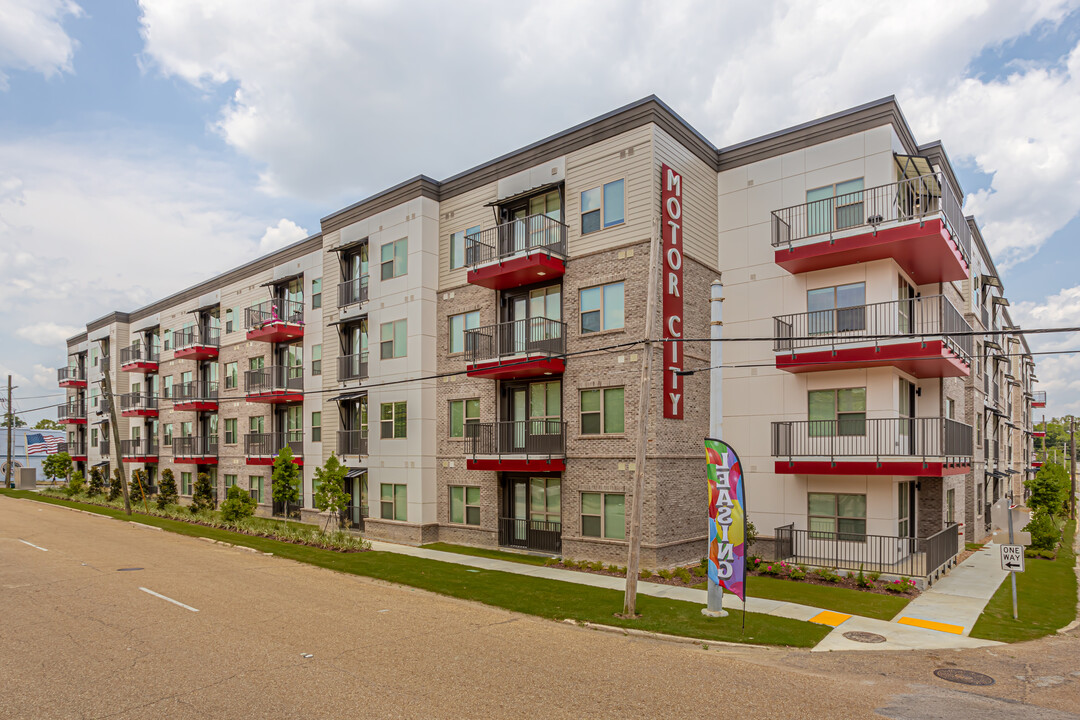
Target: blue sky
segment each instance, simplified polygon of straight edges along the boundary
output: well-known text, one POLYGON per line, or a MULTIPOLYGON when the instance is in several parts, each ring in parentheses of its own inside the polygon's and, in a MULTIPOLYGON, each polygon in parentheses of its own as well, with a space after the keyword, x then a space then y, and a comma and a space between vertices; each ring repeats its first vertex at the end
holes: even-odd
MULTIPOLYGON (((83 2, 70 0, 0 0, 0 259, 15 279, 0 289, 6 311, 0 326, 0 371, 16 374, 23 411, 48 402, 28 399, 56 392, 54 368, 64 361, 63 337, 111 309, 130 309, 315 231, 320 216, 420 172, 441 178, 653 92, 720 146, 895 93, 920 142, 942 139, 1004 276, 1016 319, 1033 326, 1076 324, 1080 314, 1075 243, 1080 225, 1080 126, 1080 14, 1074 1, 959 3, 916 2, 888 10, 856 2, 743 7, 709 2, 621 2, 525 4, 510 18, 495 5, 466 1, 444 16, 440 3, 340 2, 325 0, 83 2)), ((1074 355, 1040 359, 1041 387, 1051 393, 1050 413, 1080 412, 1080 363, 1074 355)), ((1080 338, 1060 337, 1035 342, 1037 349, 1080 347, 1080 338)))

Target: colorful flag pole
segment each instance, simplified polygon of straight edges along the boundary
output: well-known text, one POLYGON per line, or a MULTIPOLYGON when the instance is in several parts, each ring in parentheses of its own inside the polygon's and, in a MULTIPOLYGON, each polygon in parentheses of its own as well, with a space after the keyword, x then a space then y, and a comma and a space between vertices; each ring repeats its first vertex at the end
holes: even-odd
POLYGON ((708 605, 702 612, 708 616, 723 617, 727 614, 722 607, 722 593, 725 588, 743 601, 745 622, 745 592, 746 512, 743 473, 741 463, 735 450, 721 440, 706 437, 705 444, 707 465, 709 533, 708 556, 708 605))

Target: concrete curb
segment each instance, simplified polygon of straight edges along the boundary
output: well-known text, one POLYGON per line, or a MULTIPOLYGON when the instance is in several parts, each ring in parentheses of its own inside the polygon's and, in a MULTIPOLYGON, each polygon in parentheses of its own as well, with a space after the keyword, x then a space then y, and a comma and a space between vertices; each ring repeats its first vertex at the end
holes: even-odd
POLYGON ((678 636, 635 629, 606 625, 584 621, 579 621, 567 618, 562 623, 586 629, 627 636, 640 637, 674 643, 711 646, 722 646, 738 648, 754 648, 770 650, 780 646, 771 646, 716 640, 698 639, 682 636, 678 636))
POLYGON ((162 528, 157 527, 148 525, 134 521, 127 521, 130 525, 145 529, 162 532, 162 528))

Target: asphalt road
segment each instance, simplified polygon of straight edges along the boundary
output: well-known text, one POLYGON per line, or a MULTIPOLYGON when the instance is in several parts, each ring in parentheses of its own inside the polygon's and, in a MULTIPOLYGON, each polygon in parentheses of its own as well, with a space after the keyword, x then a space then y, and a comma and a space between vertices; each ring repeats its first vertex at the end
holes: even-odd
POLYGON ((37 503, 0 496, 0 718, 85 718, 646 717, 718 716, 748 718, 1065 718, 1080 707, 1080 638, 1064 635, 1025 645, 946 653, 814 653, 777 649, 702 647, 603 633, 499 610, 37 503), (992 674, 998 683, 971 689, 937 680, 931 672, 950 665, 992 674))

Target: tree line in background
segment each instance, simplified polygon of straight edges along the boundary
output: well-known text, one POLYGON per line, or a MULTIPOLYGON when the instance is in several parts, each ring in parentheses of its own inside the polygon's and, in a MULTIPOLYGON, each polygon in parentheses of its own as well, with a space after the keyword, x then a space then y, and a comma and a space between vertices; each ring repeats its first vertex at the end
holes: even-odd
POLYGON ((1053 418, 1044 422, 1033 418, 1033 427, 1037 430, 1045 430, 1046 434, 1044 438, 1037 437, 1033 439, 1033 447, 1038 457, 1042 458, 1047 462, 1054 462, 1065 464, 1071 456, 1070 449, 1070 418, 1053 418))
POLYGON ((1024 485, 1028 493, 1026 504, 1032 511, 1031 520, 1024 530, 1031 533, 1031 549, 1053 554, 1062 538, 1065 522, 1069 515, 1070 509, 1071 475, 1063 464, 1052 462, 1045 462, 1032 479, 1025 481, 1024 485))

